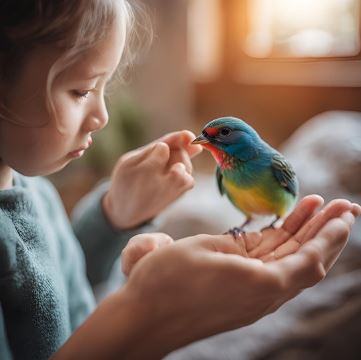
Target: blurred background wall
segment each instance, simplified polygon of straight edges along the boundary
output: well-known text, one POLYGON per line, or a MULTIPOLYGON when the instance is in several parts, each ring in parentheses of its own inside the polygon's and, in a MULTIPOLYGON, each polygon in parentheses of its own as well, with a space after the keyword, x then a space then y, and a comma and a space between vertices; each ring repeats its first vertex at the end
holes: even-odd
MULTIPOLYGON (((243 118, 254 127, 270 145, 278 147, 301 125, 314 115, 329 110, 346 110, 361 111, 361 90, 360 19, 361 11, 360 0, 147 0, 143 1, 152 20, 155 35, 151 49, 142 55, 130 70, 125 84, 113 84, 110 92, 109 107, 111 118, 108 127, 96 136, 91 150, 83 158, 52 178, 58 188, 65 203, 67 211, 71 210, 77 200, 91 188, 98 180, 108 175, 118 156, 124 152, 154 139, 167 132, 186 128, 198 133, 206 122, 220 116, 231 115, 243 118)), ((195 170, 210 173, 215 167, 209 154, 203 153, 195 161, 195 170)))

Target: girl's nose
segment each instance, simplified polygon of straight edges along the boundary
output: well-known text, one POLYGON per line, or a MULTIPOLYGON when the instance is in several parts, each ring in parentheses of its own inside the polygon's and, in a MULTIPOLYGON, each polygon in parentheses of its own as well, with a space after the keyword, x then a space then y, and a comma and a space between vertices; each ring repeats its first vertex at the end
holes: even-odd
POLYGON ((86 132, 92 132, 100 130, 105 127, 108 122, 109 118, 108 112, 105 103, 104 99, 101 99, 94 108, 88 115, 83 125, 83 130, 86 132))

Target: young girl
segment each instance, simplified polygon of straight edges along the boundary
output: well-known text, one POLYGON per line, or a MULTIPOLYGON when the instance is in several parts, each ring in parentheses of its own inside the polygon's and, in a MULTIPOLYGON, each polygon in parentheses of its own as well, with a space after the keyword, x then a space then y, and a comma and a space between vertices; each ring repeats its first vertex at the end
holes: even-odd
POLYGON ((104 91, 107 83, 127 54, 133 20, 132 9, 125 0, 44 0, 10 1, 0 0, 0 314, 0 358, 46 359, 53 355, 58 359, 158 358, 191 341, 253 322, 294 296, 302 289, 318 282, 334 262, 345 244, 354 218, 360 213, 360 207, 345 200, 333 201, 320 212, 313 216, 322 201, 317 195, 303 199, 281 228, 267 230, 260 234, 248 234, 238 240, 228 235, 216 236, 200 235, 175 242, 164 234, 145 234, 134 237, 123 253, 125 272, 130 275, 127 284, 104 301, 95 309, 95 302, 88 280, 94 285, 106 279, 113 262, 130 237, 146 229, 150 220, 193 185, 191 158, 200 152, 200 148, 189 145, 194 135, 187 131, 171 133, 155 142, 121 157, 115 167, 110 183, 95 190, 86 200, 72 227, 68 221, 55 191, 49 182, 40 176, 56 172, 83 154, 92 142, 91 135, 105 126, 108 120, 104 99, 104 91))

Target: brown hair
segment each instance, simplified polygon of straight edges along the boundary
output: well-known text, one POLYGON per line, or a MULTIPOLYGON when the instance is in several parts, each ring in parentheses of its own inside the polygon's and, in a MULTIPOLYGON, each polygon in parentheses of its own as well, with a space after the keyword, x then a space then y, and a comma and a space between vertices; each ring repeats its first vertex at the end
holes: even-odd
MULTIPOLYGON (((135 29, 135 11, 141 10, 137 5, 130 6, 127 0, 4 0, 0 0, 0 90, 10 85, 10 81, 14 81, 18 70, 26 59, 27 53, 36 46, 51 44, 62 50, 62 55, 53 65, 48 73, 47 91, 46 95, 49 111, 55 115, 55 111, 51 99, 51 88, 54 78, 68 66, 74 62, 83 51, 93 46, 104 37, 114 21, 118 21, 120 26, 126 37, 126 44, 120 66, 123 67, 131 63, 136 52, 134 49, 143 41, 135 29)), ((0 117, 9 120, 9 116, 4 99, 0 99, 0 117)), ((11 120, 21 125, 21 120, 14 118, 14 114, 10 114, 11 120)))

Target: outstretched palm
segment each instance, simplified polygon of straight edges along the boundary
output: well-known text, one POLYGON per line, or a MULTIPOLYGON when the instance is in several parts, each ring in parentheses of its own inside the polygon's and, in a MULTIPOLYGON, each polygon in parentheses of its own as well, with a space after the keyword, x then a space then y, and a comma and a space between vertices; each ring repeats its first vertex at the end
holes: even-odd
MULTIPOLYGON (((316 195, 310 195, 303 198, 291 214, 286 219, 280 228, 268 228, 260 232, 249 232, 241 233, 234 239, 242 250, 244 256, 246 257, 259 259, 265 262, 276 260, 295 252, 305 243, 314 237, 327 222, 332 219, 340 216, 349 209, 350 203, 345 200, 333 200, 323 209, 316 214, 316 210, 323 204, 322 198, 316 195)), ((355 213, 357 211, 355 206, 355 213)))

